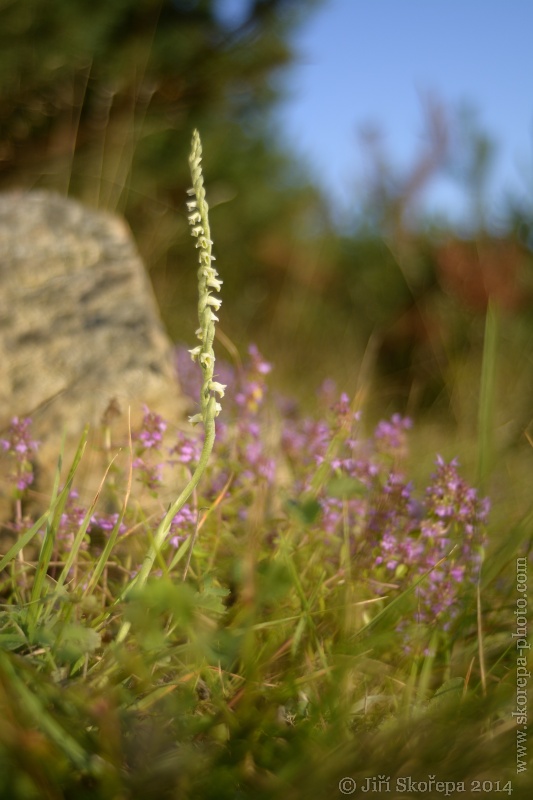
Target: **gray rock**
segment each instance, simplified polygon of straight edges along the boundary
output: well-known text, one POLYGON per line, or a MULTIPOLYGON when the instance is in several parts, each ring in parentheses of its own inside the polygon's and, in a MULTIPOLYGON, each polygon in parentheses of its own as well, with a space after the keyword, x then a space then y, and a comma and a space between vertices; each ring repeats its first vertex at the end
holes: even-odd
POLYGON ((51 457, 56 459, 63 430, 69 439, 77 438, 87 422, 97 428, 110 404, 121 409, 122 437, 127 427, 128 406, 135 420, 140 416, 143 402, 171 421, 180 419, 182 405, 173 363, 171 343, 163 328, 153 292, 130 232, 123 220, 110 214, 91 210, 72 200, 44 191, 0 193, 0 430, 4 429, 14 415, 33 417, 36 434, 51 457))

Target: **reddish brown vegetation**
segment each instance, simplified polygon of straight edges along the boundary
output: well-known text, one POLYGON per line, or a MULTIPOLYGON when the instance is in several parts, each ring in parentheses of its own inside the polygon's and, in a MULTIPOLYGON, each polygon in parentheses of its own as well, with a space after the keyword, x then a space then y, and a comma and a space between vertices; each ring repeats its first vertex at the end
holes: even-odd
POLYGON ((531 290, 527 285, 527 270, 530 257, 526 250, 510 238, 487 238, 476 241, 465 241, 451 239, 435 251, 435 261, 438 279, 444 291, 458 301, 460 305, 474 312, 484 312, 490 299, 501 309, 510 312, 522 311, 530 305, 533 297, 531 290))

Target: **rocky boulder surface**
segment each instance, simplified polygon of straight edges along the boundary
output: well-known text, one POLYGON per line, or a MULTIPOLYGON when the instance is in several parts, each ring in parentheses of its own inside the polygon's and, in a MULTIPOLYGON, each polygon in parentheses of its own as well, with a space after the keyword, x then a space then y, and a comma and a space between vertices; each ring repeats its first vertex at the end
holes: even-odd
POLYGON ((163 327, 148 276, 125 221, 106 212, 92 210, 71 199, 41 190, 0 193, 0 431, 5 430, 13 416, 32 416, 36 438, 41 441, 40 460, 56 460, 64 430, 70 443, 77 440, 86 423, 99 430, 103 419, 114 426, 115 437, 126 437, 129 408, 134 422, 140 418, 143 403, 173 422, 182 418, 182 402, 174 369, 172 344, 163 327))

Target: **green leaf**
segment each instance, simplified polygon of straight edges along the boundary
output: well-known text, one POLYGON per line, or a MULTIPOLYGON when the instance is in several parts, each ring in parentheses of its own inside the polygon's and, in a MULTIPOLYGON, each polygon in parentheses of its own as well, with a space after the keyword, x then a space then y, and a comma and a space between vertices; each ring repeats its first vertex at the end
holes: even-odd
POLYGON ((27 643, 26 637, 21 633, 14 631, 11 633, 0 633, 0 649, 9 650, 17 650, 22 647, 27 643))
POLYGON ((327 492, 329 496, 339 498, 358 497, 363 496, 366 492, 366 488, 359 480, 349 477, 338 477, 340 478, 335 478, 328 482, 327 487, 327 492))
POLYGON ((223 601, 229 594, 229 589, 216 585, 207 579, 202 591, 196 593, 194 597, 196 607, 204 611, 208 611, 218 615, 222 615, 226 613, 227 609, 223 601))
POLYGON ((92 653, 101 646, 101 638, 99 633, 93 629, 74 623, 69 623, 62 628, 55 647, 57 659, 62 662, 73 663, 83 656, 92 653))
POLYGON ((263 562, 258 565, 257 583, 258 601, 262 604, 268 604, 280 600, 286 596, 293 586, 293 581, 290 571, 285 563, 276 560, 271 562, 263 562))
POLYGON ((457 705, 462 697, 464 689, 464 678, 457 677, 449 680, 442 684, 430 700, 430 708, 433 710, 442 710, 448 707, 457 705))
POLYGON ((321 512, 321 507, 318 501, 314 499, 311 499, 300 502, 293 500, 288 500, 285 505, 289 515, 305 525, 313 524, 318 518, 321 512))

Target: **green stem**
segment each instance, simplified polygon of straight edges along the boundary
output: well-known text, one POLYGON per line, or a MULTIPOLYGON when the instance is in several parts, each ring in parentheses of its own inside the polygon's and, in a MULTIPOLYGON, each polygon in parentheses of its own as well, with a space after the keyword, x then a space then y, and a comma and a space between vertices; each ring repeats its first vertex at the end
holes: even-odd
MULTIPOLYGON (((213 296, 212 291, 220 291, 221 283, 213 266, 208 212, 201 166, 202 147, 198 131, 194 130, 193 136, 190 163, 193 186, 188 192, 191 199, 187 202, 189 221, 199 254, 198 285, 199 289, 198 314, 200 327, 197 332, 202 344, 190 351, 193 360, 198 360, 203 373, 203 379, 200 400, 201 413, 190 418, 191 423, 202 422, 204 426, 204 441, 198 465, 191 478, 177 499, 170 507, 158 527, 150 547, 137 575, 124 591, 120 599, 124 600, 133 588, 140 589, 146 584, 156 559, 169 533, 174 517, 180 511, 195 489, 206 469, 215 442, 215 419, 220 409, 215 396, 223 397, 225 386, 213 380, 215 359, 213 347, 216 317, 211 308, 220 308, 221 300, 213 296)), ((130 622, 123 622, 116 641, 123 642, 130 628, 130 622)))
MULTIPOLYGON (((126 589, 121 599, 125 598, 133 588, 140 589, 146 584, 158 554, 164 544, 174 518, 187 501, 197 486, 206 469, 215 442, 215 423, 214 417, 206 422, 204 442, 198 464, 190 480, 179 496, 170 507, 157 529, 151 546, 144 559, 138 574, 126 589)), ((123 641, 130 629, 130 623, 124 621, 117 636, 117 642, 123 641)))

